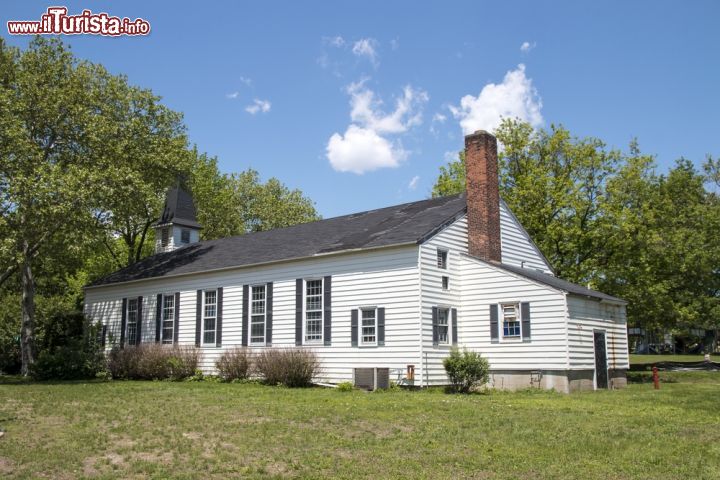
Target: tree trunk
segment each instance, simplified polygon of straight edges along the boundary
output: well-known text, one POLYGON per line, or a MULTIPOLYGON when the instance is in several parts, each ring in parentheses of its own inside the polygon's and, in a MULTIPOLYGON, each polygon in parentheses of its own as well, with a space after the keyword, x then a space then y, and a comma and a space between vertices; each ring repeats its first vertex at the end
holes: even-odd
POLYGON ((31 262, 32 256, 29 250, 29 245, 25 241, 24 248, 24 260, 21 269, 22 299, 21 349, 21 375, 27 376, 35 359, 35 340, 34 336, 35 322, 35 285, 31 267, 31 262))

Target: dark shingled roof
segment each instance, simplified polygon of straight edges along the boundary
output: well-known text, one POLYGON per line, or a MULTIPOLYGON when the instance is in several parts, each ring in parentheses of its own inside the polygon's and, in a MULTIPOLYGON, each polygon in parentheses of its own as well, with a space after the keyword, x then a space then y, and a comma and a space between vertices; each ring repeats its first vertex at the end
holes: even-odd
POLYGON ((178 185, 168 190, 162 214, 156 225, 161 225, 173 223, 179 225, 197 228, 201 228, 201 226, 197 221, 196 212, 192 198, 190 194, 178 185))
POLYGON ((267 231, 195 243, 168 253, 159 253, 109 275, 89 285, 98 286, 144 279, 201 272, 211 270, 310 257, 321 254, 357 249, 363 249, 421 242, 465 212, 466 203, 464 194, 436 198, 338 217, 267 231))
POLYGON ((626 303, 623 299, 615 297, 566 281, 554 276, 532 269, 493 262, 489 264, 534 281, 571 294, 598 299, 601 300, 626 303))

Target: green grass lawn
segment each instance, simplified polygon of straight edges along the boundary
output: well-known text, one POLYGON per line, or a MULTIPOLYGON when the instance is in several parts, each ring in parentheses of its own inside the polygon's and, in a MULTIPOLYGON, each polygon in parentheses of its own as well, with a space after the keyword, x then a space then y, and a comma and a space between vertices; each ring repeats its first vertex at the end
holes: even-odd
MULTIPOLYGON (((630 364, 647 364, 661 362, 698 362, 704 360, 704 355, 656 355, 650 354, 644 355, 630 354, 630 364)), ((712 361, 720 361, 720 356, 715 355, 710 357, 712 361)))
POLYGON ((289 389, 249 384, 147 382, 49 383, 0 383, 0 426, 7 432, 0 440, 0 478, 293 478, 324 478, 633 479, 720 479, 720 373, 674 373, 676 383, 664 384, 658 392, 646 384, 635 384, 622 391, 589 392, 569 395, 536 391, 514 393, 500 392, 462 396, 433 391, 343 392, 327 389, 289 389))

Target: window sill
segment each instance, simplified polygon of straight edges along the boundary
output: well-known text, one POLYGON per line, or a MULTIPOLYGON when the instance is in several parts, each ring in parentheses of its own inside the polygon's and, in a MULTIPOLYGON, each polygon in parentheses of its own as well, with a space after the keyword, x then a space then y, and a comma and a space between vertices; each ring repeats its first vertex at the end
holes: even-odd
POLYGON ((506 338, 501 338, 499 343, 515 344, 516 343, 527 343, 527 341, 525 341, 520 337, 508 337, 506 338))

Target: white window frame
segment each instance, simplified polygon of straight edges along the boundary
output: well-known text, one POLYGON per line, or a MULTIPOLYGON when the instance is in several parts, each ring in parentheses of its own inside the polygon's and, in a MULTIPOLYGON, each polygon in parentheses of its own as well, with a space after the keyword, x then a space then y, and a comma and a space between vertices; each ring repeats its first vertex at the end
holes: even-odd
POLYGON ((184 228, 182 228, 180 232, 180 243, 183 244, 189 244, 191 240, 191 234, 190 229, 184 228), (186 235, 187 235, 187 239, 186 241, 184 237, 186 235))
POLYGON ((218 299, 218 289, 209 289, 207 290, 203 290, 202 295, 202 302, 201 306, 202 310, 202 317, 201 346, 217 346, 217 329, 218 299), (215 317, 205 315, 207 312, 206 307, 208 306, 207 299, 207 294, 214 291, 215 295, 215 317), (206 325, 205 320, 213 318, 215 322, 215 328, 212 330, 213 334, 213 342, 205 342, 205 334, 211 330, 206 329, 206 325))
POLYGON ((441 278, 441 287, 443 291, 449 291, 450 289, 450 279, 449 275, 442 275, 441 278), (446 282, 447 280, 447 284, 446 286, 446 282))
POLYGON ((499 329, 501 333, 501 338, 510 341, 515 341, 522 340, 522 323, 520 302, 503 302, 499 304, 499 329), (515 311, 515 323, 518 323, 518 335, 505 335, 505 307, 514 307, 515 311))
POLYGON ((160 344, 168 344, 172 345, 174 343, 175 325, 175 320, 177 313, 177 306, 175 300, 175 294, 162 294, 161 299, 162 303, 161 314, 161 335, 160 344), (171 297, 173 306, 172 309, 172 317, 166 317, 166 306, 165 300, 171 297), (172 321, 172 326, 169 342, 165 335, 165 323, 168 321, 172 321))
MULTIPOLYGON (((324 342, 324 278, 320 277, 318 278, 308 278, 303 280, 303 344, 314 345, 325 343, 324 342), (307 289, 308 283, 313 281, 320 281, 320 310, 319 308, 320 316, 320 338, 316 339, 308 340, 307 335, 307 325, 308 321, 307 314, 308 313, 307 306, 307 289)), ((316 312, 319 310, 311 310, 311 312, 316 312)))
POLYGON ((128 345, 137 345, 137 328, 139 321, 139 303, 137 297, 132 297, 127 299, 126 312, 126 320, 125 343, 128 345), (134 324, 135 330, 133 343, 130 343, 130 338, 131 312, 134 312, 131 309, 131 302, 134 302, 135 306, 134 310, 135 318, 134 324))
POLYGON ((358 345, 367 347, 370 346, 378 346, 378 308, 374 306, 369 306, 367 307, 360 307, 358 310, 358 345), (364 335, 363 331, 364 327, 363 322, 363 312, 370 311, 374 312, 374 326, 373 324, 374 331, 373 335, 375 339, 373 342, 366 342, 364 339, 364 335))
POLYGON ((449 250, 441 248, 437 248, 436 255, 436 266, 441 270, 447 271, 449 268, 449 250), (441 255, 444 262, 441 264, 441 255))
POLYGON ((266 345, 267 329, 267 285, 265 284, 250 285, 249 293, 250 297, 249 302, 249 323, 248 327, 249 329, 248 336, 250 345, 257 346, 266 345), (253 313, 253 304, 255 301, 253 298, 253 290, 256 288, 262 288, 263 292, 263 299, 262 301, 263 311, 262 315, 263 319, 263 330, 262 341, 257 341, 253 340, 252 329, 254 321, 254 317, 259 317, 260 314, 253 313))
POLYGON ((452 308, 448 306, 437 306, 437 315, 438 341, 438 345, 452 345, 452 324, 451 326, 452 318, 452 308), (440 335, 440 314, 441 310, 446 312, 447 325, 446 323, 447 333, 446 340, 442 342, 440 335))

